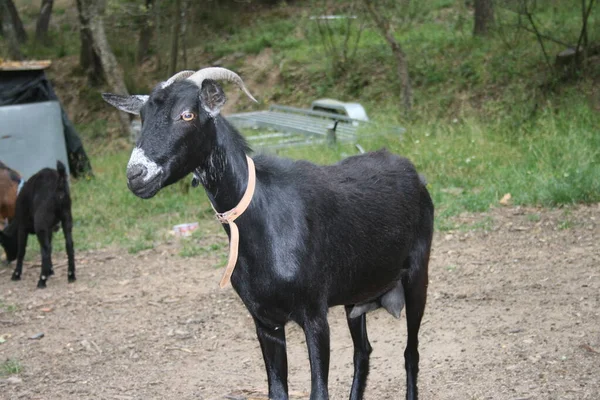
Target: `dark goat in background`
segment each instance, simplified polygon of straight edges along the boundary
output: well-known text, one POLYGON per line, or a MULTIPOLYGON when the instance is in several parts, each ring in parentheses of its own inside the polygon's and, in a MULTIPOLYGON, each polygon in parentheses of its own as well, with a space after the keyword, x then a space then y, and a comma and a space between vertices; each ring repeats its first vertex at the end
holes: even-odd
POLYGON ((6 253, 8 262, 17 259, 17 264, 12 276, 12 280, 21 280, 23 261, 26 250, 28 235, 34 233, 37 237, 41 248, 42 266, 37 288, 45 288, 47 279, 54 274, 51 258, 51 245, 53 232, 61 224, 65 239, 68 258, 68 282, 76 281, 72 231, 71 201, 65 165, 57 160, 57 169, 44 168, 29 178, 23 187, 17 199, 15 217, 4 231, 0 231, 0 242, 6 253))
POLYGON ((22 178, 18 172, 10 168, 4 163, 0 162, 0 226, 4 229, 4 223, 9 222, 13 219, 15 212, 16 201, 19 189, 19 187, 23 182, 22 178))
MULTIPOLYGON (((350 400, 361 399, 366 386, 371 348, 366 331, 366 312, 381 305, 398 316, 405 300, 408 331, 407 347, 404 353, 407 378, 406 399, 417 400, 418 348, 418 333, 425 306, 428 281, 428 265, 433 229, 433 205, 427 190, 410 161, 383 150, 376 152, 350 157, 334 165, 320 166, 304 161, 295 161, 262 155, 256 157, 256 188, 250 206, 236 221, 240 231, 239 254, 231 283, 253 317, 267 372, 270 399, 288 399, 285 324, 290 321, 296 321, 305 331, 311 369, 311 400, 328 399, 328 375, 330 351, 330 336, 327 318, 328 307, 344 304, 354 347, 354 376, 350 400)), ((124 96, 105 94, 104 99, 121 110, 141 115, 143 122, 141 134, 127 167, 128 186, 138 197, 151 198, 162 188, 176 182, 192 172, 204 187, 215 209, 221 213, 236 207, 246 189, 250 172, 246 156, 249 151, 244 138, 218 113, 227 99, 215 79, 232 80, 246 92, 243 82, 235 73, 221 68, 206 68, 195 73, 183 72, 156 87, 149 96, 124 96)), ((231 226, 224 225, 226 231, 231 238, 231 226)))

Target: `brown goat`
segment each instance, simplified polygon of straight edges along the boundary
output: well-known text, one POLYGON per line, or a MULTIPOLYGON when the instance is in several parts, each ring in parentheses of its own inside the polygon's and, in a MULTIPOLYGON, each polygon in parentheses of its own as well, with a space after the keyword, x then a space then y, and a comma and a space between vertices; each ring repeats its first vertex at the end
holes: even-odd
POLYGON ((15 214, 15 209, 19 186, 22 181, 22 179, 19 173, 13 170, 0 161, 0 228, 4 229, 4 224, 11 221, 15 214))

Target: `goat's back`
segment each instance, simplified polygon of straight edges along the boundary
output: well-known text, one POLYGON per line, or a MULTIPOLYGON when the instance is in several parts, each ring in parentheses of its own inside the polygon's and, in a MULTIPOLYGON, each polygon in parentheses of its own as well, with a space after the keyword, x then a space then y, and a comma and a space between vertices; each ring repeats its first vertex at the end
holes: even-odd
POLYGON ((41 213, 49 216, 52 215, 57 222, 58 220, 58 213, 65 208, 70 208, 71 204, 70 196, 67 179, 64 170, 64 166, 58 170, 47 168, 42 169, 30 177, 24 185, 18 197, 17 202, 16 216, 20 223, 24 223, 28 225, 28 231, 33 232, 34 218, 41 213))
MULTIPOLYGON (((268 183, 261 189, 272 205, 268 209, 273 258, 272 262, 284 260, 296 264, 297 273, 287 278, 307 280, 320 290, 328 290, 329 303, 336 304, 359 302, 379 294, 397 281, 408 266, 407 259, 419 240, 429 241, 433 224, 433 205, 428 193, 412 163, 406 159, 383 150, 350 157, 334 165, 320 166, 304 161, 281 161, 274 159, 263 162, 274 163, 265 169, 275 171, 262 179, 268 183)), ((264 161, 258 158, 259 165, 264 161)))

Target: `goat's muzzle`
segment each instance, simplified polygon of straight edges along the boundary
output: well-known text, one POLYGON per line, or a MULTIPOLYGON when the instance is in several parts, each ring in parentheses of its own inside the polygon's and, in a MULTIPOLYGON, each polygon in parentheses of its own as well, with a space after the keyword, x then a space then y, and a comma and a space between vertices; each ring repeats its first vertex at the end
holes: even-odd
POLYGON ((143 198, 149 198, 155 195, 162 187, 163 168, 147 156, 143 149, 137 147, 133 149, 132 154, 127 166, 127 176, 129 189, 137 196, 143 198))
POLYGON ((130 182, 135 180, 137 179, 141 179, 143 180, 147 174, 148 171, 146 166, 140 164, 136 164, 127 169, 127 177, 130 182))
POLYGON ((161 188, 161 178, 163 174, 160 172, 148 177, 148 170, 146 166, 139 164, 130 165, 127 169, 128 188, 137 196, 145 199, 153 197, 161 188))

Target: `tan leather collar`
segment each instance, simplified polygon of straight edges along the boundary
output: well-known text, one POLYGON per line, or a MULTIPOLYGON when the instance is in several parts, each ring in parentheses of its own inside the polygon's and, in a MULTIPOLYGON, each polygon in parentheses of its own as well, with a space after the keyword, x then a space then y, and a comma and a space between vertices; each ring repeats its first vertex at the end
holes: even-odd
POLYGON ((245 212, 252 200, 256 184, 256 172, 253 160, 250 157, 246 156, 248 167, 248 181, 246 190, 242 198, 236 207, 223 213, 218 213, 211 202, 211 205, 216 214, 216 218, 223 224, 230 224, 230 242, 228 262, 223 276, 220 282, 220 287, 223 288, 229 283, 237 261, 239 242, 239 231, 237 226, 234 221, 245 212))

